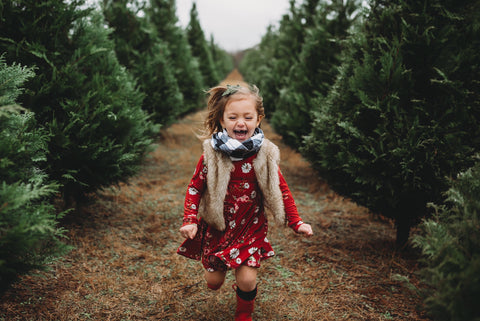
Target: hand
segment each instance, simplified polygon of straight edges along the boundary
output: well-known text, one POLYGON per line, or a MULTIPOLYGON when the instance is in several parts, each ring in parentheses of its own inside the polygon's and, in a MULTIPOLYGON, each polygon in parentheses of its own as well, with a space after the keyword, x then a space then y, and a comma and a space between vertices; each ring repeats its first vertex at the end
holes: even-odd
POLYGON ((180 230, 181 235, 185 238, 188 238, 193 239, 196 235, 198 229, 197 224, 190 224, 181 227, 180 230))
POLYGON ((303 234, 308 237, 313 235, 313 231, 311 225, 305 223, 301 225, 300 226, 297 231, 298 233, 303 234))

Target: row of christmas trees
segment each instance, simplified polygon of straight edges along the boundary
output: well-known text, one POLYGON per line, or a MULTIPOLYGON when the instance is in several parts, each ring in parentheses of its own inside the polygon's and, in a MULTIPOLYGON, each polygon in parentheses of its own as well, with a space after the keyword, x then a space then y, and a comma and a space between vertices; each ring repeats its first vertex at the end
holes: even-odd
POLYGON ((57 224, 60 216, 52 205, 57 195, 62 195, 67 208, 83 202, 87 194, 125 180, 135 174, 159 131, 159 127, 202 105, 202 90, 216 84, 234 67, 232 57, 215 45, 213 39, 207 42, 198 20, 196 6, 192 7, 189 26, 184 31, 178 24, 174 0, 135 1, 131 0, 104 0, 100 6, 89 8, 83 0, 7 0, 0 3, 0 231, 0 293, 21 274, 42 265, 54 256, 65 252, 68 248, 60 241, 65 232, 57 224))
POLYGON ((259 84, 272 124, 288 143, 300 151, 337 192, 350 198, 374 212, 394 219, 397 227, 397 243, 403 246, 409 238, 409 230, 426 216, 434 214, 422 224, 423 232, 412 239, 425 255, 424 281, 437 290, 427 293, 427 302, 430 312, 440 320, 472 320, 480 317, 478 302, 480 298, 480 164, 478 159, 480 148, 480 1, 416 0, 372 0, 364 8, 359 0, 336 1, 306 0, 299 4, 291 1, 290 12, 283 17, 277 29, 270 28, 257 48, 246 53, 240 67, 247 80, 259 84))

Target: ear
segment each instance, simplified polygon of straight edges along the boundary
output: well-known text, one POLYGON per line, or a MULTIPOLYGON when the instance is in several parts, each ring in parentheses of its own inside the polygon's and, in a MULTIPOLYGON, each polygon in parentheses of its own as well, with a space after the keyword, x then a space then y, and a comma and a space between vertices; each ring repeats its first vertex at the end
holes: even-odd
POLYGON ((259 127, 259 126, 261 122, 264 117, 263 115, 258 115, 257 126, 255 127, 259 127))

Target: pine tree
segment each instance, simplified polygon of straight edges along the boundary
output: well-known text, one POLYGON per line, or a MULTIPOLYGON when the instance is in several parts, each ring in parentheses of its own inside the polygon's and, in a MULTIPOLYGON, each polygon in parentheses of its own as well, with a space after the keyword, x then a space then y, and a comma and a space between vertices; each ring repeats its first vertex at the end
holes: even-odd
POLYGON ((204 88, 202 76, 198 62, 193 56, 185 31, 177 25, 178 19, 176 15, 176 9, 175 0, 150 0, 150 5, 145 9, 149 23, 152 23, 160 39, 167 43, 170 50, 170 55, 169 60, 171 61, 178 84, 184 98, 185 106, 181 109, 179 115, 196 109, 201 105, 203 97, 202 92, 204 88))
POLYGON ((480 316, 480 308, 478 304, 480 297, 480 198, 480 164, 478 160, 473 167, 462 173, 451 183, 452 185, 448 192, 445 204, 437 205, 432 205, 436 213, 433 218, 426 220, 420 225, 422 232, 414 236, 413 243, 423 251, 421 276, 423 280, 429 287, 429 291, 424 291, 427 310, 436 320, 454 321, 471 320, 478 320, 480 316))
MULTIPOLYGON (((280 22, 280 26, 278 32, 278 37, 275 42, 272 60, 272 68, 269 72, 273 82, 268 92, 264 92, 264 103, 273 111, 277 109, 279 105, 279 98, 282 90, 288 83, 288 75, 292 67, 298 60, 308 27, 307 22, 311 22, 310 18, 307 20, 311 13, 309 11, 306 16, 302 9, 312 4, 307 4, 297 9, 294 0, 290 0, 290 12, 283 16, 280 22)), ((308 1, 315 2, 315 7, 318 0, 308 1)))
POLYGON ((198 13, 195 2, 193 4, 190 13, 190 21, 187 27, 187 35, 188 41, 192 49, 193 56, 197 58, 203 78, 203 83, 208 87, 216 86, 220 79, 212 58, 212 54, 208 45, 198 17, 198 13))
POLYGON ((347 33, 358 14, 359 4, 357 0, 346 1, 338 0, 328 5, 322 2, 314 1, 306 2, 304 10, 303 18, 306 30, 305 40, 302 45, 298 60, 294 62, 286 79, 284 87, 280 89, 277 106, 273 115, 271 122, 276 131, 281 134, 286 143, 298 149, 301 145, 304 136, 310 133, 311 128, 312 116, 316 108, 315 100, 326 95, 335 79, 341 51, 341 43, 346 37, 347 33))
POLYGON ((119 63, 115 55, 113 42, 108 39, 110 30, 105 27, 103 17, 89 9, 81 9, 84 1, 70 1, 52 0, 40 2, 32 0, 3 1, 0 11, 2 26, 0 33, 0 51, 4 52, 7 63, 15 61, 27 65, 35 66, 37 76, 25 84, 26 91, 18 100, 25 107, 35 112, 39 125, 44 126, 52 136, 49 143, 46 167, 47 175, 62 185, 61 192, 66 200, 81 201, 86 194, 117 182, 124 181, 137 172, 157 130, 147 119, 147 115, 141 108, 143 97, 132 78, 119 63))
POLYGON ((441 193, 447 189, 446 178, 472 165, 472 156, 480 150, 480 93, 479 18, 479 1, 430 1, 426 3, 409 0, 385 1, 378 0, 371 3, 371 10, 363 28, 349 39, 339 75, 327 98, 318 101, 319 108, 303 153, 335 190, 377 213, 394 219, 397 225, 397 243, 402 246, 407 241, 410 228, 427 213, 426 206, 427 202, 441 202, 441 193))
POLYGON ((213 35, 210 37, 209 47, 212 54, 212 59, 215 65, 215 67, 218 72, 220 79, 223 79, 235 68, 233 56, 216 44, 213 35))
POLYGON ((111 37, 115 43, 115 50, 119 60, 137 79, 141 91, 146 94, 142 108, 152 115, 152 119, 159 124, 168 124, 174 121, 178 116, 184 112, 184 101, 173 69, 170 62, 171 53, 167 43, 159 38, 154 26, 133 10, 139 5, 131 0, 103 0, 103 10, 107 23, 113 30, 111 37))
POLYGON ((53 258, 66 252, 68 248, 61 240, 65 231, 58 227, 56 210, 47 200, 57 191, 58 186, 48 181, 46 175, 39 169, 46 160, 46 152, 49 138, 47 132, 36 125, 34 114, 15 104, 15 100, 21 92, 20 87, 25 80, 33 76, 33 70, 16 64, 7 67, 2 56, 0 62, 0 202, 0 277, 0 294, 4 292, 19 276, 32 270, 41 268, 53 258))
POLYGON ((276 89, 276 82, 278 81, 272 71, 275 65, 276 61, 274 58, 275 48, 278 37, 278 32, 271 26, 269 26, 259 45, 254 48, 246 50, 245 54, 239 65, 239 70, 247 81, 257 85, 260 89, 264 104, 266 116, 269 117, 273 114, 275 107, 271 102, 275 101, 276 89))
POLYGON ((278 30, 269 27, 258 48, 248 53, 245 62, 241 64, 241 72, 245 74, 247 81, 257 84, 262 92, 267 117, 270 117, 279 105, 279 99, 282 89, 288 85, 289 81, 288 76, 292 68, 298 61, 307 32, 314 22, 313 16, 315 15, 317 6, 320 0, 309 0, 297 7, 295 0, 290 0, 290 7, 289 12, 284 15, 280 21, 278 30), (248 65, 248 60, 259 59, 259 63, 253 64, 260 68, 257 72, 252 65, 248 65), (252 58, 255 54, 259 58, 252 58))

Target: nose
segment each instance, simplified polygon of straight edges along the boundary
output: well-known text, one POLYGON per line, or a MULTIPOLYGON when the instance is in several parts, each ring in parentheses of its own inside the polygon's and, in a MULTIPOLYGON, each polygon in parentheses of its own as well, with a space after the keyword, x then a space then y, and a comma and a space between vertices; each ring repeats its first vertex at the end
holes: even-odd
POLYGON ((239 119, 238 123, 236 124, 240 127, 245 127, 246 125, 246 123, 244 119, 239 119))

